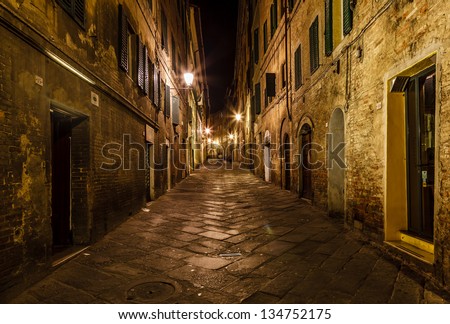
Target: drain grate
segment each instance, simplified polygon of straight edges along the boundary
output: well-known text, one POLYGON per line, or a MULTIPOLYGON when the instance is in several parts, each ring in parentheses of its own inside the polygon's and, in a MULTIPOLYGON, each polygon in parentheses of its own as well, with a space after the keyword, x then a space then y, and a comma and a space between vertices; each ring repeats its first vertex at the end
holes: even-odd
POLYGON ((162 302, 168 299, 176 293, 178 292, 179 288, 173 283, 166 281, 147 281, 135 285, 128 290, 126 294, 126 299, 131 302, 142 303, 151 303, 162 302))

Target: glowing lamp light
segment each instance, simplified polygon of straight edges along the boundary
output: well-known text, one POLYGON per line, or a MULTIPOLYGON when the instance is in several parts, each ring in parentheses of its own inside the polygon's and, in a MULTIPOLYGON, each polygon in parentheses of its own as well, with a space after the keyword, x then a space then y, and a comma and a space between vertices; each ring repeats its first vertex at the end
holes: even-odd
POLYGON ((190 87, 193 83, 194 79, 194 75, 191 73, 184 73, 184 79, 187 86, 190 87))
POLYGON ((232 140, 234 139, 234 135, 233 134, 229 134, 229 139, 232 140))
POLYGON ((206 128, 205 131, 205 133, 209 135, 211 133, 211 129, 210 128, 206 128))
POLYGON ((238 114, 235 115, 236 120, 239 121, 241 120, 242 116, 242 115, 238 113, 238 114))

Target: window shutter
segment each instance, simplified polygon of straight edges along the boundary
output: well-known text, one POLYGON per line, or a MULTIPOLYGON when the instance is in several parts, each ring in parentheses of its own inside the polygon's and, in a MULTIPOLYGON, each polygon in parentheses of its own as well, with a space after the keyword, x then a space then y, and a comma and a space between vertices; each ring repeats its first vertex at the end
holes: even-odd
POLYGON ((137 82, 139 89, 144 90, 144 59, 143 61, 144 53, 144 47, 139 37, 136 37, 137 53, 137 82))
POLYGON ((264 91, 264 96, 265 100, 264 103, 266 104, 263 106, 267 108, 269 104, 269 99, 267 93, 267 88, 265 88, 264 91))
POLYGON ((74 18, 80 25, 84 26, 85 22, 85 1, 83 0, 74 0, 73 3, 73 12, 74 18))
POLYGON ((263 41, 264 53, 266 53, 268 45, 267 30, 267 20, 266 20, 263 26, 263 41))
POLYGON ((167 45, 168 40, 167 19, 165 14, 162 10, 161 14, 162 34, 161 44, 162 48, 166 50, 167 52, 168 43, 167 45))
POLYGON ((255 112, 256 114, 255 106, 256 106, 255 102, 256 98, 255 100, 255 96, 254 94, 251 98, 251 121, 254 122, 255 120, 255 112))
POLYGON ((332 0, 326 0, 325 3, 325 54, 328 56, 332 54, 333 48, 333 31, 332 24, 333 26, 332 9, 332 0))
POLYGON ((148 71, 148 76, 147 74, 149 87, 148 90, 148 94, 151 101, 154 102, 154 65, 150 59, 150 58, 147 57, 148 71))
POLYGON ((160 103, 159 86, 160 88, 160 77, 158 69, 155 65, 154 68, 154 73, 153 77, 154 87, 154 103, 156 107, 159 107, 160 103))
POLYGON ((73 12, 72 11, 72 0, 58 0, 57 2, 59 3, 61 7, 62 7, 69 13, 73 12))
POLYGON ((172 124, 177 125, 181 124, 180 123, 180 119, 179 102, 179 98, 174 96, 173 98, 172 96, 172 124))
POLYGON ((294 54, 295 74, 295 88, 297 89, 301 86, 302 82, 302 77, 301 58, 301 46, 300 44, 294 54))
POLYGON ((149 94, 149 67, 150 69, 148 54, 148 50, 146 46, 144 46, 144 55, 142 59, 143 59, 144 63, 144 92, 146 95, 149 94))
POLYGON ((128 25, 127 18, 123 10, 123 6, 119 4, 119 66, 123 71, 128 72, 128 25))
POLYGON ((166 117, 169 117, 170 119, 170 111, 171 107, 170 96, 170 87, 169 85, 165 85, 165 96, 164 109, 166 117))
POLYGON ((271 29, 271 37, 273 37, 274 33, 274 4, 271 4, 270 11, 270 19, 271 25, 270 23, 271 29))
POLYGON ((318 17, 316 17, 316 18, 311 26, 309 31, 310 45, 310 69, 311 73, 315 72, 319 66, 319 52, 318 31, 318 17))
POLYGON ((260 83, 257 83, 255 86, 255 112, 256 114, 260 114, 261 112, 261 88, 260 83))
POLYGON ((350 5, 351 0, 343 0, 343 29, 344 35, 345 35, 349 34, 353 27, 353 12, 350 5))
POLYGON ((270 97, 275 97, 276 93, 276 74, 274 73, 266 73, 266 82, 267 96, 270 97))
POLYGON ((259 58, 259 30, 257 27, 254 32, 254 60, 255 64, 258 64, 259 58))
POLYGON ((277 0, 274 0, 273 6, 275 7, 273 7, 274 13, 274 30, 273 34, 275 34, 278 24, 278 4, 277 0))

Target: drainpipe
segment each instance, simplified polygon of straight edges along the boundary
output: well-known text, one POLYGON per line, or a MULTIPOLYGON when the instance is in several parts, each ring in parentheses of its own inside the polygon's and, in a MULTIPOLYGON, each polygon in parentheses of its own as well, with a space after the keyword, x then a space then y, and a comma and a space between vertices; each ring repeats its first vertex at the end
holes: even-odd
POLYGON ((288 44, 288 0, 284 0, 285 20, 285 56, 286 76, 287 80, 286 81, 286 106, 288 117, 290 122, 292 122, 292 117, 290 109, 289 90, 289 86, 291 77, 291 70, 288 63, 288 56, 289 58, 288 49, 289 49, 288 44))

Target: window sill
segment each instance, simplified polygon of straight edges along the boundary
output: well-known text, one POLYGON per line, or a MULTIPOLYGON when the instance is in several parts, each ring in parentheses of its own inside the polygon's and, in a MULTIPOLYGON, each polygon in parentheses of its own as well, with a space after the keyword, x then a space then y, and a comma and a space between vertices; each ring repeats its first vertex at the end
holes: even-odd
POLYGON ((432 265, 434 264, 434 254, 424 250, 404 241, 400 240, 401 241, 386 241, 385 243, 392 247, 417 259, 427 264, 432 265))

